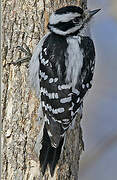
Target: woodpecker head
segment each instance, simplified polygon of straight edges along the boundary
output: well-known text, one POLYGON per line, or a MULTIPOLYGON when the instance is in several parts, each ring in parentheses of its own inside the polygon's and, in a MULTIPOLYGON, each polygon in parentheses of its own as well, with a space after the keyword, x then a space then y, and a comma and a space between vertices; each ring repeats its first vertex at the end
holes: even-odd
POLYGON ((48 28, 50 31, 63 36, 67 36, 75 33, 79 33, 85 26, 90 20, 100 9, 97 9, 92 11, 88 10, 84 10, 79 7, 75 6, 68 6, 61 8, 55 11, 50 17, 48 25, 48 28))

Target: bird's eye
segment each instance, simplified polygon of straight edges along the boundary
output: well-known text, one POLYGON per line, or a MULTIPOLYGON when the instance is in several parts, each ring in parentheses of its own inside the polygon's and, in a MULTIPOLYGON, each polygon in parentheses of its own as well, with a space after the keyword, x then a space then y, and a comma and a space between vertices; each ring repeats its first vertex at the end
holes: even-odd
POLYGON ((80 19, 79 17, 75 17, 73 20, 73 23, 79 23, 80 19))

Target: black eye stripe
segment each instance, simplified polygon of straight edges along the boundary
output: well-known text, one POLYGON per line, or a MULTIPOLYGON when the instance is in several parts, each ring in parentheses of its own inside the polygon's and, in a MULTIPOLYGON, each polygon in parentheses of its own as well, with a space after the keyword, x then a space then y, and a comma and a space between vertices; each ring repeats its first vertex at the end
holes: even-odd
POLYGON ((79 22, 82 18, 82 16, 78 17, 75 17, 73 20, 74 24, 76 22, 79 22))
POLYGON ((73 28, 71 27, 75 27, 75 26, 72 20, 68 22, 60 22, 56 24, 53 24, 52 26, 63 31, 68 31, 66 30, 73 28))

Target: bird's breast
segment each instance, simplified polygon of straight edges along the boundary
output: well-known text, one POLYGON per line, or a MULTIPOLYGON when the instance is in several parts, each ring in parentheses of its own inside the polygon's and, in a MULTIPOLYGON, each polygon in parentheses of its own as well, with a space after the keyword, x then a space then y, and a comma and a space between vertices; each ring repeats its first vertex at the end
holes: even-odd
POLYGON ((68 46, 66 51, 65 58, 66 74, 66 82, 72 82, 72 86, 75 87, 78 81, 79 75, 81 73, 81 69, 83 64, 83 53, 81 47, 80 49, 81 37, 77 36, 74 37, 69 37, 67 38, 67 42, 68 46))

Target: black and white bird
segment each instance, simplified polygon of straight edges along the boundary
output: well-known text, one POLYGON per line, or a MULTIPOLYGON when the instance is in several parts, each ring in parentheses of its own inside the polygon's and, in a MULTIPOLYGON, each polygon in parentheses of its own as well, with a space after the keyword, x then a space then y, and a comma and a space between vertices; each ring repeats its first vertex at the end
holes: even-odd
POLYGON ((48 25, 49 33, 44 36, 38 44, 34 52, 29 65, 30 81, 32 86, 36 91, 38 97, 40 97, 40 107, 43 120, 44 118, 43 131, 43 136, 41 140, 41 146, 39 159, 41 168, 43 176, 48 164, 50 168, 51 177, 53 176, 56 165, 60 157, 61 150, 64 143, 64 139, 66 132, 72 123, 75 119, 78 113, 82 117, 83 100, 86 93, 92 86, 92 80, 94 72, 95 62, 95 50, 93 42, 87 34, 88 24, 94 14, 95 14, 101 9, 97 9, 92 11, 88 10, 84 10, 79 7, 75 6, 66 6, 55 11, 50 17, 48 25))

